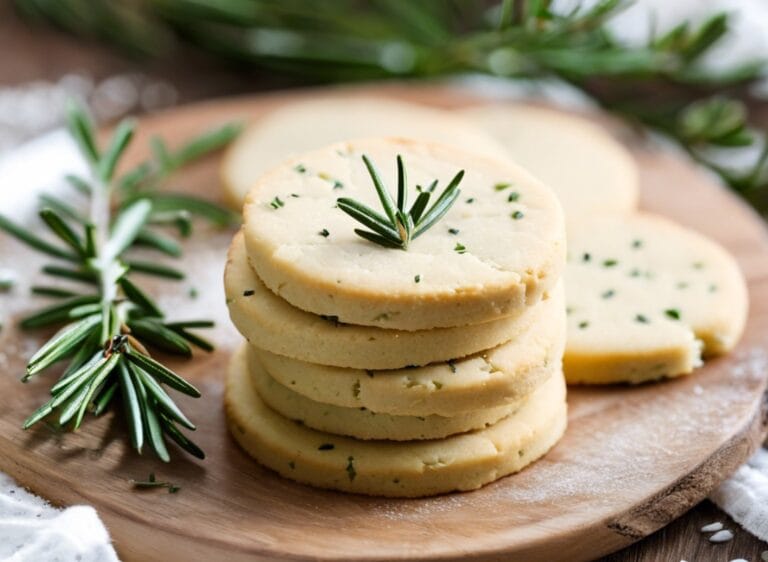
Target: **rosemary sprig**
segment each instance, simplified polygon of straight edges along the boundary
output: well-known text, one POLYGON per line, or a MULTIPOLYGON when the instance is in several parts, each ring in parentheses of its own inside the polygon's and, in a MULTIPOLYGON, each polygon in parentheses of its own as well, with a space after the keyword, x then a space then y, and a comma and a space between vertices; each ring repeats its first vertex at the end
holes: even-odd
POLYGON ((461 192, 458 187, 464 175, 464 170, 459 171, 449 183, 434 203, 427 209, 431 195, 437 186, 436 179, 426 191, 417 187, 418 195, 412 206, 406 210, 408 191, 406 170, 401 156, 397 155, 397 198, 395 202, 383 183, 375 166, 365 154, 361 157, 368 171, 386 217, 359 201, 346 197, 337 199, 338 208, 371 230, 357 229, 353 230, 357 235, 367 240, 385 247, 407 250, 411 241, 425 232, 443 217, 458 198, 461 192))
POLYGON ((59 379, 51 388, 51 398, 23 422, 26 429, 57 412, 57 426, 78 429, 89 411, 98 417, 118 396, 123 403, 132 445, 140 454, 146 442, 164 462, 170 460, 165 438, 169 438, 193 456, 204 458, 204 452, 181 432, 178 426, 195 431, 194 425, 171 398, 165 387, 193 397, 200 397, 199 390, 151 356, 148 347, 183 356, 191 356, 193 346, 209 351, 213 345, 188 330, 213 326, 211 321, 168 322, 155 301, 134 282, 130 274, 136 272, 180 279, 184 274, 170 267, 127 259, 126 254, 138 243, 176 257, 182 250, 173 239, 156 231, 168 224, 177 226, 181 235, 188 235, 191 227, 189 214, 201 215, 216 225, 228 224, 235 217, 215 204, 192 197, 156 191, 157 183, 178 167, 225 144, 239 129, 231 125, 201 136, 174 153, 155 140, 156 161, 139 165, 143 177, 138 182, 136 169, 119 178, 115 172, 136 128, 132 121, 122 121, 105 147, 98 146, 93 125, 82 107, 70 105, 68 127, 88 164, 88 177, 69 176, 69 183, 89 199, 87 213, 58 198, 44 195, 39 216, 58 242, 52 242, 0 215, 0 228, 24 243, 66 264, 45 264, 43 273, 83 284, 81 291, 51 286, 35 286, 33 293, 56 301, 21 320, 23 329, 58 325, 61 329, 30 358, 23 379, 24 383, 62 361, 68 362, 59 379))

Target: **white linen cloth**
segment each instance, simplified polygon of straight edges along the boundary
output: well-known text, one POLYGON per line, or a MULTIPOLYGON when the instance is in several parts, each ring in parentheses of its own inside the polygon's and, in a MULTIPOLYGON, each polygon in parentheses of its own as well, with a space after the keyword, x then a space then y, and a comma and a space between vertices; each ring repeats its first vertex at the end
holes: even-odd
POLYGON ((726 512, 738 523, 748 531, 763 540, 768 542, 768 450, 764 448, 758 451, 748 462, 738 469, 736 473, 711 494, 710 499, 726 512))
POLYGON ((63 510, 52 507, 44 500, 16 486, 11 479, 0 473, 0 562, 71 562, 76 560, 82 562, 117 562, 118 558, 111 544, 108 533, 94 509, 88 506, 76 506, 63 510))

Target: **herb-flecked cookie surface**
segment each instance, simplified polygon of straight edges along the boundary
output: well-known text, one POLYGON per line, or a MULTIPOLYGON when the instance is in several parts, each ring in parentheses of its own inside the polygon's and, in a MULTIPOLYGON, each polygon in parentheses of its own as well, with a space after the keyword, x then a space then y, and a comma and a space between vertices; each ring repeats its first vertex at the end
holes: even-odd
POLYGON ((511 414, 527 397, 522 397, 508 405, 462 413, 452 417, 434 415, 420 416, 398 416, 374 412, 364 407, 343 407, 313 401, 274 380, 257 361, 249 361, 248 366, 252 382, 257 393, 268 406, 283 416, 317 430, 367 440, 373 439, 398 441, 436 439, 486 427, 511 414))
POLYGON ((509 404, 530 393, 561 368, 561 360, 565 342, 565 314, 562 291, 557 289, 551 298, 536 306, 544 309, 539 321, 514 339, 495 348, 458 360, 432 364, 421 367, 382 371, 331 367, 301 361, 270 353, 249 345, 248 354, 253 361, 258 361, 275 380, 294 391, 314 401, 350 408, 364 407, 375 412, 397 415, 435 415, 451 416, 484 408, 491 408, 509 404))
POLYGON ((320 315, 334 316, 345 323, 406 330, 420 330, 485 322, 516 314, 542 297, 558 281, 564 265, 565 243, 563 213, 553 192, 516 165, 489 160, 440 145, 393 139, 373 139, 338 144, 305 154, 263 176, 249 194, 244 209, 244 231, 249 262, 266 286, 296 307, 320 315), (397 183, 396 156, 403 156, 411 201, 417 196, 417 184, 424 192, 436 180, 438 193, 463 169, 460 197, 438 222, 411 243, 407 250, 391 249, 363 239, 354 232, 361 224, 337 208, 337 198, 351 198, 374 209, 381 203, 362 158, 365 154, 377 168, 384 184, 391 191, 397 183))
POLYGON ((736 262, 723 248, 703 236, 658 216, 640 213, 631 217, 594 219, 569 229, 569 255, 565 278, 567 290, 568 334, 564 366, 569 383, 639 382, 689 373, 700 364, 702 356, 723 354, 733 348, 743 331, 747 313, 747 293, 744 279, 736 262))
POLYGON ((439 142, 480 154, 500 158, 505 157, 504 148, 478 127, 453 114, 424 106, 390 99, 371 97, 335 97, 323 98, 288 103, 259 118, 228 149, 221 172, 226 200, 233 208, 240 210, 247 194, 262 174, 283 161, 300 153, 350 139, 380 136, 393 136, 439 142))
POLYGON ((414 331, 390 330, 374 327, 340 323, 336 317, 321 317, 294 307, 268 290, 248 265, 242 233, 237 233, 229 250, 225 276, 225 290, 230 316, 236 327, 251 344, 274 353, 312 363, 363 369, 393 369, 456 359, 494 347, 517 337, 543 318, 547 313, 547 306, 528 306, 518 315, 471 326, 414 331))
POLYGON ((566 391, 562 373, 553 376, 526 400, 515 413, 484 429, 437 440, 399 442, 385 441, 363 441, 313 430, 281 416, 266 405, 253 389, 242 349, 232 357, 225 392, 225 409, 231 433, 245 451, 262 464, 293 480, 315 486, 362 494, 395 497, 419 497, 455 491, 472 490, 519 470, 543 456, 563 435, 567 422, 566 391))
POLYGON ((597 214, 623 214, 636 210, 639 193, 639 176, 636 164, 627 150, 602 129, 585 118, 549 109, 525 105, 506 104, 471 107, 459 113, 493 135, 507 150, 509 158, 530 172, 554 190, 562 204, 568 221, 579 220, 597 214))

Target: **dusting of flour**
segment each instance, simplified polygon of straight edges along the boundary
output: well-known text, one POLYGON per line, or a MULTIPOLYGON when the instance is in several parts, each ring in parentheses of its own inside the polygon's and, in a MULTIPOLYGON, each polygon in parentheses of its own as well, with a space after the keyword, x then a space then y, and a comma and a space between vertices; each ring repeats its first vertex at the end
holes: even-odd
POLYGON ((391 521, 422 521, 468 510, 475 516, 484 513, 491 519, 503 516, 507 523, 531 521, 537 504, 550 507, 541 512, 551 515, 551 505, 559 506, 559 517, 568 518, 590 513, 595 519, 616 510, 616 504, 632 505, 631 501, 640 502, 672 484, 680 476, 692 470, 721 444, 746 426, 749 421, 747 412, 756 410, 744 405, 755 400, 755 392, 746 390, 762 384, 768 368, 768 355, 763 347, 752 347, 722 360, 712 362, 691 377, 640 387, 571 388, 569 398, 569 428, 563 440, 545 458, 518 474, 508 477, 475 492, 416 500, 386 501, 371 500, 367 507, 371 514, 391 521), (519 515, 515 514, 515 506, 526 506, 519 515), (694 447, 697 454, 683 454, 694 447))

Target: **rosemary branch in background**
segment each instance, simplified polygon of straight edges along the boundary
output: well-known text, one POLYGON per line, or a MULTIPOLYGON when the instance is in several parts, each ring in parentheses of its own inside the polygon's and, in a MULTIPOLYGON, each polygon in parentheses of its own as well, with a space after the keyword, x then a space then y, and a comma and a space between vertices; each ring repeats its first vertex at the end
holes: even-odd
POLYGON ((751 61, 723 72, 707 70, 702 61, 728 32, 729 15, 718 12, 699 25, 684 22, 670 30, 652 35, 643 46, 629 45, 611 32, 606 23, 630 4, 629 0, 599 0, 589 6, 578 3, 568 12, 554 10, 552 0, 371 0, 325 0, 321 8, 302 0, 139 0, 129 3, 94 0, 16 0, 18 10, 32 19, 43 20, 81 35, 101 38, 139 55, 170 56, 181 40, 230 61, 298 76, 303 83, 399 77, 432 77, 468 72, 479 72, 511 79, 557 78, 584 90, 606 108, 640 124, 654 128, 680 143, 693 157, 719 174, 728 184, 764 213, 768 212, 768 151, 764 148, 766 133, 750 126, 750 115, 743 101, 751 101, 750 87, 766 69, 766 60, 751 61), (735 169, 725 167, 709 153, 714 149, 732 150, 747 146, 759 147, 751 165, 735 169))
POLYGON ((148 347, 183 356, 192 356, 192 346, 208 351, 214 348, 209 342, 189 330, 212 327, 213 323, 207 320, 168 322, 154 300, 131 278, 134 271, 174 279, 184 278, 182 272, 164 265, 137 261, 129 258, 130 248, 140 244, 176 257, 182 252, 175 239, 161 232, 162 227, 176 228, 181 236, 190 235, 192 215, 198 215, 217 225, 237 224, 239 217, 212 203, 192 196, 158 191, 158 182, 179 167, 228 143, 240 131, 237 125, 228 125, 194 139, 176 151, 170 151, 160 139, 153 139, 153 158, 120 176, 116 174, 119 162, 131 140, 136 125, 130 120, 122 121, 105 147, 98 147, 93 126, 83 109, 72 103, 68 113, 68 127, 88 165, 88 176, 67 176, 68 182, 88 202, 85 212, 62 199, 48 195, 41 196, 40 218, 57 241, 50 241, 0 215, 0 228, 33 248, 57 260, 42 268, 45 274, 81 284, 82 290, 68 290, 58 285, 33 287, 33 293, 53 299, 57 302, 22 319, 22 328, 61 326, 58 332, 31 357, 23 378, 25 382, 64 360, 67 364, 58 381, 51 386, 51 398, 24 422, 25 429, 56 413, 58 426, 78 429, 88 411, 100 416, 118 396, 123 404, 132 445, 140 454, 146 442, 164 462, 170 461, 166 436, 195 457, 204 458, 204 452, 181 432, 179 426, 192 430, 196 429, 166 391, 166 387, 196 398, 200 396, 199 390, 151 356, 148 347))
POLYGON ((426 190, 417 185, 418 196, 410 209, 406 210, 408 189, 406 170, 401 156, 397 155, 397 202, 394 201, 381 180, 376 168, 367 156, 363 154, 362 158, 371 178, 386 217, 362 203, 350 198, 337 198, 338 208, 371 230, 355 229, 357 235, 367 240, 385 247, 407 250, 409 243, 434 225, 444 216, 460 195, 459 185, 464 175, 464 170, 459 171, 449 183, 431 207, 427 210, 430 198, 439 183, 435 179, 426 190))

